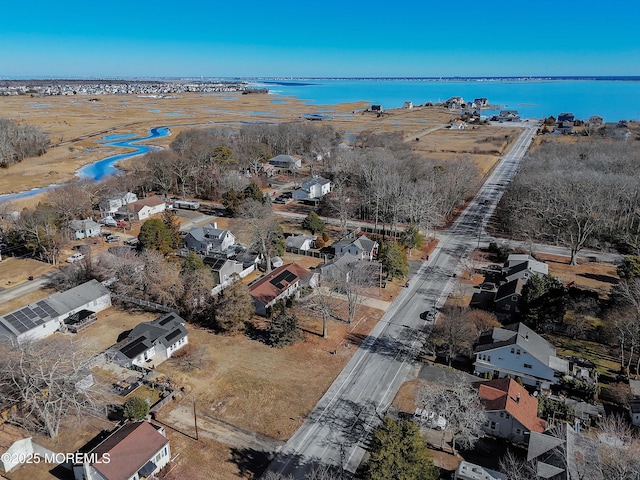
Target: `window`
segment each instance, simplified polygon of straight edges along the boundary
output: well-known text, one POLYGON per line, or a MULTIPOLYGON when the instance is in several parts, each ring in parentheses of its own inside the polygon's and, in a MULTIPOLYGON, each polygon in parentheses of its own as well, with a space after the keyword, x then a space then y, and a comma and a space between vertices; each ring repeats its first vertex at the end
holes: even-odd
POLYGON ((500 412, 500 417, 503 418, 504 418, 504 412, 500 412))
POLYGON ((489 356, 487 356, 487 361, 490 362, 491 361, 491 357, 489 356))
POLYGON ((491 430, 495 430, 497 425, 496 424, 496 423, 492 421, 491 423, 490 421, 490 428, 491 430))
POLYGON ((532 365, 528 364, 524 363, 526 364, 523 364, 524 368, 531 369, 532 367, 532 365))
POLYGON ((515 349, 513 348, 511 348, 511 354, 514 354, 515 353, 515 349))
POLYGON ((509 311, 511 307, 509 304, 505 304, 504 307, 505 311, 509 311))
POLYGON ((521 350, 519 349, 517 349, 516 354, 519 355, 521 354, 521 350))
POLYGON ((519 429, 516 429, 516 433, 517 435, 521 435, 521 429, 517 428, 519 429))

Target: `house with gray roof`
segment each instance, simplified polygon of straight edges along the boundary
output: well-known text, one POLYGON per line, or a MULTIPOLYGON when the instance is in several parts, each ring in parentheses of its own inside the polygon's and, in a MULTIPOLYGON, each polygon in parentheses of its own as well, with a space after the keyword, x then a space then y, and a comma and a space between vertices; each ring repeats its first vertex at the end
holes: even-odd
POLYGON ((310 179, 303 181, 300 187, 292 192, 292 198, 299 200, 319 199, 331 192, 331 184, 330 180, 317 176, 310 179))
POLYGON ((184 245, 188 249, 204 255, 211 255, 215 253, 220 254, 228 254, 230 255, 234 253, 231 248, 236 242, 235 236, 228 230, 218 229, 215 222, 203 227, 193 228, 188 232, 184 239, 184 245))
POLYGON ((285 155, 281 154, 274 157, 267 162, 274 167, 278 168, 282 168, 290 170, 296 170, 301 168, 301 159, 290 155, 285 155))
POLYGON ((335 242, 332 246, 336 255, 347 253, 349 253, 363 259, 373 260, 375 256, 377 256, 379 245, 376 241, 369 239, 365 234, 355 239, 349 238, 345 238, 335 242))
POLYGON ((188 333, 184 325, 186 321, 175 313, 171 312, 161 316, 151 322, 142 322, 132 329, 125 339, 110 348, 105 352, 108 360, 127 368, 133 365, 142 366, 154 366, 171 357, 175 352, 188 344, 188 333))
POLYGON ((506 281, 510 282, 517 279, 523 279, 526 283, 534 274, 543 275, 548 275, 548 265, 542 262, 536 260, 532 257, 528 255, 513 254, 509 256, 504 270, 506 281))
POLYGON ((101 231, 101 225, 89 218, 82 220, 71 220, 69 223, 69 228, 72 233, 72 238, 76 239, 80 239, 99 236, 101 231))
POLYGON ((120 192, 106 197, 99 203, 99 207, 101 212, 103 216, 109 216, 114 214, 122 207, 131 203, 138 201, 138 198, 136 194, 131 192, 120 192))
POLYGON ((303 250, 306 251, 315 248, 316 236, 308 235, 291 235, 285 239, 285 243, 287 247, 299 250, 303 250))
POLYGON ((495 310, 500 313, 503 313, 510 316, 520 312, 519 306, 523 288, 526 283, 524 279, 517 278, 499 287, 495 295, 495 310))
POLYGON ((111 296, 109 290, 95 279, 85 283, 64 292, 58 292, 0 317, 0 341, 15 344, 42 339, 54 333, 62 327, 66 319, 81 311, 85 310, 96 313, 105 309, 111 305, 111 296))
POLYGON ((203 263, 211 268, 214 278, 214 285, 219 285, 232 279, 234 275, 240 275, 244 269, 242 262, 225 258, 207 256, 203 258, 203 263))
POLYGON ((556 348, 528 327, 522 323, 517 323, 501 327, 497 327, 482 333, 475 351, 475 359, 474 368, 477 375, 491 374, 493 378, 520 377, 525 385, 536 386, 543 389, 549 389, 551 384, 556 384, 563 375, 569 374, 569 362, 556 356, 556 348))

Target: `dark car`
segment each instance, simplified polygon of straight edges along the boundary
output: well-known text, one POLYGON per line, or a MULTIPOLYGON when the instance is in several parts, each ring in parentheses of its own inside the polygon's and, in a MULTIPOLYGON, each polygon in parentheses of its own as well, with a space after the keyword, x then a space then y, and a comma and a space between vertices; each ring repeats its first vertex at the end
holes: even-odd
POLYGON ((107 236, 106 241, 108 243, 116 243, 120 241, 120 238, 121 237, 112 235, 108 237, 107 236))
POLYGON ((430 309, 420 314, 420 318, 423 320, 431 321, 435 320, 436 312, 432 309, 430 309))

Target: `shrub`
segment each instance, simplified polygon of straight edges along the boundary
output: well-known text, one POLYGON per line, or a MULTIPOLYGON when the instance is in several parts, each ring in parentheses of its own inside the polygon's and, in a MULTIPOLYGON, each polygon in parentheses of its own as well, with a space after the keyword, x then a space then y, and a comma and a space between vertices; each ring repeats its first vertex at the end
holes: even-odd
POLYGON ((128 419, 141 420, 145 418, 149 413, 150 406, 145 400, 139 397, 129 397, 125 402, 123 406, 123 413, 124 417, 128 419))

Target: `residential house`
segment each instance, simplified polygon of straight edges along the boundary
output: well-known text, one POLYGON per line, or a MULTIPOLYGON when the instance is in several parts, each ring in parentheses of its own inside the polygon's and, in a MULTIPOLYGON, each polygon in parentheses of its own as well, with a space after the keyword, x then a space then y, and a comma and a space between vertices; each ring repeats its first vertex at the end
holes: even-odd
POLYGON ((406 109, 413 109, 413 103, 410 101, 405 101, 403 105, 403 108, 406 109))
POLYGON ((603 117, 596 115, 594 115, 589 118, 587 122, 587 125, 592 128, 599 128, 603 126, 604 122, 603 117))
POLYGON ((506 475, 484 467, 464 461, 461 461, 454 473, 453 480, 509 480, 506 475))
POLYGON ((291 235, 285 239, 285 245, 289 248, 300 250, 307 251, 315 247, 316 237, 308 235, 291 235))
POLYGON ((298 200, 319 199, 331 191, 331 184, 330 180, 317 176, 302 182, 301 187, 292 192, 292 198, 298 200))
POLYGON ((174 313, 167 313, 150 322, 142 322, 134 327, 125 339, 105 351, 107 359, 127 368, 133 365, 143 366, 147 364, 156 365, 171 357, 175 352, 188 344, 188 333, 184 325, 186 321, 174 313))
POLYGON ((232 254, 231 247, 235 244, 236 240, 235 236, 228 230, 218 229, 216 222, 203 227, 193 228, 188 232, 184 239, 184 244, 186 248, 204 255, 210 255, 214 253, 223 254, 232 254))
POLYGON ((521 322, 501 327, 497 327, 482 333, 475 351, 475 371, 477 375, 491 374, 493 378, 520 377, 523 383, 527 385, 548 389, 551 384, 556 384, 562 376, 569 373, 569 362, 556 356, 556 348, 521 322))
POLYGON ((300 168, 302 164, 301 159, 290 155, 285 155, 281 154, 274 157, 267 162, 274 167, 279 168, 283 168, 292 171, 296 170, 300 168))
POLYGON ((495 295, 495 308, 496 312, 511 315, 520 313, 520 301, 523 287, 527 282, 521 278, 517 278, 500 286, 495 295))
POLYGON ((108 308, 111 304, 111 298, 109 290, 95 279, 85 283, 64 292, 58 292, 0 317, 0 341, 16 344, 20 344, 26 341, 39 340, 52 334, 62 327, 66 319, 83 310, 87 310, 95 313, 108 308))
POLYGON ((571 480, 585 478, 585 471, 589 468, 589 464, 598 460, 597 446, 595 441, 581 435, 566 424, 561 423, 552 430, 548 430, 543 433, 531 432, 527 453, 527 462, 534 463, 537 476, 536 478, 554 480, 571 480))
POLYGON ((256 252, 242 251, 236 255, 235 260, 242 263, 244 268, 248 268, 252 266, 256 267, 262 259, 262 255, 256 252))
POLYGON ((355 239, 351 238, 345 238, 335 242, 332 246, 336 255, 347 253, 357 256, 361 259, 373 260, 377 255, 379 247, 379 243, 366 237, 368 236, 363 235, 355 239))
POLYGON ((474 108, 485 108, 489 106, 488 98, 482 97, 481 98, 477 98, 473 100, 474 108))
POLYGON ((114 214, 122 207, 134 202, 138 200, 137 194, 130 192, 121 192, 105 198, 99 203, 99 207, 102 214, 102 216, 110 216, 114 214))
POLYGON ((5 473, 9 473, 16 467, 32 458, 34 453, 32 437, 28 435, 26 431, 18 427, 3 422, 0 426, 0 465, 5 473))
POLYGON ((166 203, 160 196, 151 196, 128 204, 122 207, 118 210, 118 214, 122 216, 133 216, 133 218, 140 221, 148 219, 152 215, 161 213, 166 210, 166 203))
POLYGON ((210 267, 214 277, 214 285, 219 285, 232 279, 234 275, 240 275, 244 269, 242 262, 235 260, 210 256, 203 257, 204 264, 210 267))
POLYGON ((73 238, 77 240, 80 239, 99 236, 101 231, 101 225, 91 219, 86 219, 82 220, 71 220, 69 223, 69 228, 72 233, 73 238))
POLYGON ((454 96, 445 101, 444 105, 450 109, 458 109, 462 107, 465 103, 463 97, 459 96, 454 96))
POLYGON ((566 113, 561 113, 558 115, 557 122, 559 126, 565 122, 571 122, 572 127, 575 118, 573 114, 565 112, 566 113))
POLYGON ((519 122, 520 120, 519 112, 516 110, 501 110, 498 115, 491 116, 491 121, 497 121, 501 123, 506 122, 519 122))
POLYGON ((521 279, 526 282, 532 276, 536 274, 541 275, 548 275, 548 265, 542 262, 537 261, 533 257, 526 255, 510 255, 507 261, 505 271, 505 278, 507 282, 510 282, 517 279, 521 279))
POLYGON ((631 397, 629 401, 629 410, 632 423, 636 426, 640 426, 640 380, 630 379, 629 382, 631 394, 631 397))
POLYGON ((530 432, 543 432, 546 428, 546 422, 537 417, 538 399, 528 394, 527 390, 511 378, 503 378, 485 382, 474 382, 474 387, 478 389, 478 395, 487 415, 487 420, 483 427, 485 434, 504 439, 517 444, 524 444, 528 443, 530 432))
POLYGON ((154 478, 157 473, 169 463, 171 457, 170 443, 163 428, 144 421, 127 423, 117 428, 95 446, 87 445, 77 452, 87 459, 85 463, 73 465, 74 480, 140 480, 154 478))
POLYGON ((457 130, 466 129, 467 125, 464 121, 457 119, 459 120, 455 120, 451 123, 449 128, 452 129, 457 130))
POLYGON ((298 295, 298 291, 311 276, 310 272, 294 263, 291 263, 277 268, 252 283, 249 287, 249 292, 253 299, 256 309, 257 314, 265 316, 268 308, 272 307, 275 303, 279 300, 298 295))

